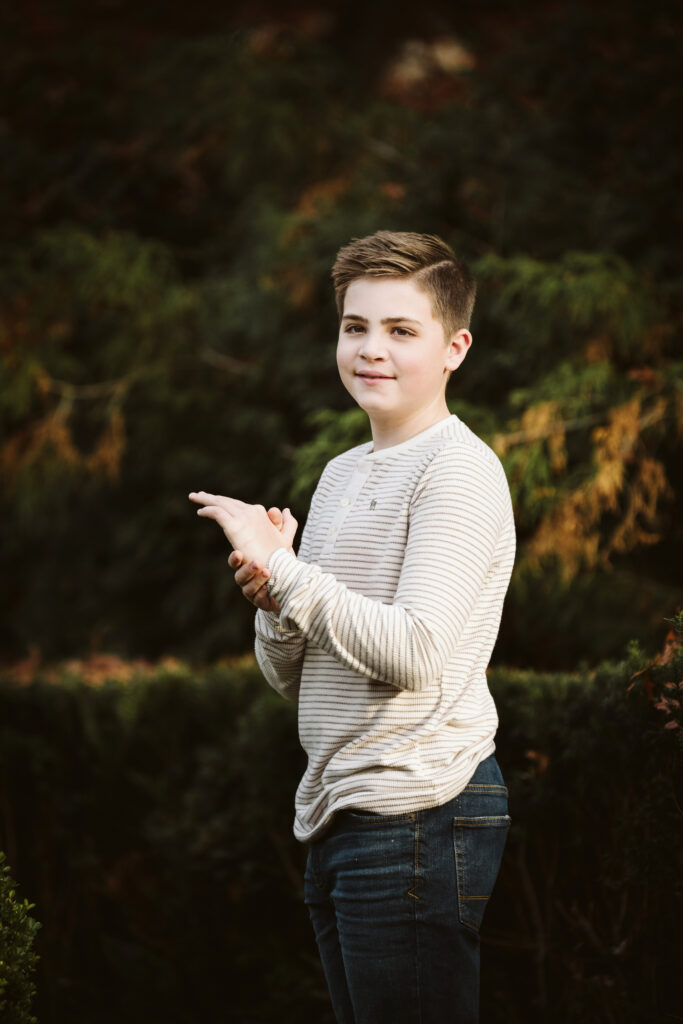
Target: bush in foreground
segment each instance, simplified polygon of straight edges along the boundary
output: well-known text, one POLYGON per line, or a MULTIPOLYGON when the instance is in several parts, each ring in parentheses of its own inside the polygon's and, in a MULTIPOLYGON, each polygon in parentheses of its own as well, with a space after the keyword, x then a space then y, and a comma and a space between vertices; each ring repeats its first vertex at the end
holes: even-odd
POLYGON ((16 896, 16 884, 10 876, 4 852, 0 851, 0 1017, 4 1024, 35 1024, 36 1019, 31 1013, 31 1006, 36 988, 32 978, 38 958, 33 949, 34 938, 41 925, 28 914, 34 905, 25 899, 21 903, 16 896))
MULTIPOLYGON (((249 1024, 333 1023, 327 993, 301 892, 306 850, 292 837, 293 796, 305 763, 296 731, 296 708, 269 689, 252 660, 196 671, 180 664, 87 683, 75 668, 20 684, 0 684, 0 833, 11 861, 41 907, 49 908, 41 934, 37 1013, 43 1024, 196 1024, 196 1020, 249 1024)), ((683 666, 680 632, 674 627, 662 652, 652 659, 632 643, 622 660, 568 675, 495 669, 488 676, 500 717, 496 754, 510 793, 512 824, 501 872, 482 927, 482 1024, 572 1024, 579 1019, 618 1024, 651 1024, 677 1012, 674 991, 683 883, 681 698, 683 666)))

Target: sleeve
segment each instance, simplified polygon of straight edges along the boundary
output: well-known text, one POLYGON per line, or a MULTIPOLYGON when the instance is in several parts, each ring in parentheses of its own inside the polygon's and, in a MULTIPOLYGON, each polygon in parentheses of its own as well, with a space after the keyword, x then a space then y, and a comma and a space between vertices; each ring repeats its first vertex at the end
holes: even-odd
MULTIPOLYGON (((295 701, 298 697, 301 673, 307 640, 306 636, 293 621, 286 618, 281 607, 280 613, 258 609, 255 618, 255 644, 254 649, 257 662, 268 683, 286 699, 295 701)), ((304 528, 301 535, 297 559, 298 564, 306 563, 310 555, 310 545, 318 499, 320 481, 313 496, 304 528)))
POLYGON ((509 488, 502 465, 467 445, 453 445, 441 450, 430 462, 411 499, 407 545, 395 596, 391 605, 372 599, 352 590, 315 564, 306 564, 284 549, 276 550, 269 560, 269 592, 279 601, 284 618, 299 627, 304 636, 356 672, 406 690, 422 691, 438 678, 454 652, 469 617, 494 566, 494 552, 510 506, 509 488))

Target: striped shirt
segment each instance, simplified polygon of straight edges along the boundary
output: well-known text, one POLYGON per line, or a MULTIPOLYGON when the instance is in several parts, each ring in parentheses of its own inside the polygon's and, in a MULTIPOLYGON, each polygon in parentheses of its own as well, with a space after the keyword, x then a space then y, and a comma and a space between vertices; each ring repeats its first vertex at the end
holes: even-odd
POLYGON ((498 717, 485 674, 497 635, 517 544, 509 486, 499 456, 456 415, 450 415, 404 442, 373 452, 371 441, 344 452, 327 463, 314 493, 297 556, 280 547, 270 556, 268 591, 280 604, 280 613, 256 611, 255 655, 266 680, 285 698, 298 701, 299 737, 309 761, 296 793, 294 836, 305 843, 320 836, 336 811, 349 806, 379 813, 407 812, 441 805, 464 789, 480 761, 494 752, 498 717))

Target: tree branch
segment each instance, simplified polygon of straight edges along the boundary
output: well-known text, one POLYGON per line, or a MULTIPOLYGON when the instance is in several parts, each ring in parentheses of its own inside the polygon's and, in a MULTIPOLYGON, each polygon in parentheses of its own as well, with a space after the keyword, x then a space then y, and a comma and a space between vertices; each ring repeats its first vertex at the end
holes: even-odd
MULTIPOLYGON (((596 413, 573 419, 561 420, 550 423, 544 427, 507 433, 497 433, 494 437, 494 443, 501 441, 506 445, 523 443, 547 437, 554 433, 561 431, 566 432, 584 427, 606 422, 605 413, 596 413)), ((642 430, 663 417, 663 413, 661 409, 655 408, 639 418, 639 425, 642 430)))

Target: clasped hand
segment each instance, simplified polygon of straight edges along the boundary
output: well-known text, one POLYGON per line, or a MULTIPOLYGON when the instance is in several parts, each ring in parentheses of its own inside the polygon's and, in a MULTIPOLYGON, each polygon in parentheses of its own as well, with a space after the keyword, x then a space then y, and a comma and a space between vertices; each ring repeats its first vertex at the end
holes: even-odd
POLYGON ((268 594, 266 584, 270 575, 267 565, 269 558, 277 548, 282 547, 293 552, 292 546, 298 524, 288 508, 282 512, 274 507, 266 511, 263 505, 251 505, 236 499, 204 492, 191 492, 188 496, 190 500, 203 507, 197 508, 197 514, 205 518, 212 518, 221 526, 228 540, 234 549, 229 558, 230 567, 236 570, 235 581, 241 588, 245 597, 257 606, 268 611, 279 611, 280 607, 277 601, 268 594))

